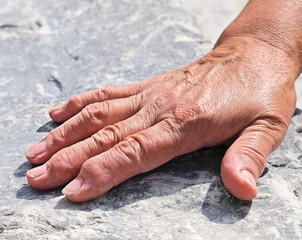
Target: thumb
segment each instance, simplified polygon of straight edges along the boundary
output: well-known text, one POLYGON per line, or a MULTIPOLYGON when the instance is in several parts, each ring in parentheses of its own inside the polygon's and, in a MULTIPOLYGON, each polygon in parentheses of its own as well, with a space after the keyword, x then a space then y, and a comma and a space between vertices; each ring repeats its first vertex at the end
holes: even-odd
POLYGON ((226 153, 222 161, 221 170, 221 175, 225 186, 230 193, 236 197, 243 200, 252 200, 257 194, 256 182, 262 173, 265 167, 267 156, 280 145, 285 135, 288 125, 283 121, 268 119, 262 119, 254 122, 242 131, 236 141, 231 146, 226 153))

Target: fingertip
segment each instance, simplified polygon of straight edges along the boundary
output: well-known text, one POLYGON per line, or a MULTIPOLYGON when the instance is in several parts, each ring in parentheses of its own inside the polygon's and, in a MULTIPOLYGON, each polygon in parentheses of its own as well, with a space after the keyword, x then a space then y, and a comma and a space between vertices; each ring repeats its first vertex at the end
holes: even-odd
POLYGON ((28 160, 29 161, 34 164, 41 164, 45 162, 44 157, 45 154, 44 153, 46 150, 47 146, 46 142, 42 140, 42 141, 39 142, 31 146, 24 151, 24 153, 26 157, 28 160))
POLYGON ((49 113, 54 113, 58 111, 62 108, 63 105, 60 105, 53 107, 49 109, 49 113))
POLYGON ((241 169, 237 167, 239 166, 232 165, 228 166, 224 164, 221 169, 221 174, 223 182, 227 190, 234 196, 239 199, 244 200, 251 200, 255 198, 257 194, 257 190, 256 181, 253 175, 249 171, 245 170, 239 170, 241 169))
POLYGON ((41 190, 44 190, 49 188, 47 184, 45 184, 45 180, 47 179, 47 167, 46 165, 42 165, 27 171, 26 176, 28 182, 33 188, 41 190))
POLYGON ((240 174, 242 179, 243 179, 243 181, 247 182, 251 187, 255 189, 257 188, 256 181, 254 177, 251 172, 250 172, 247 170, 241 170, 240 174))
MULTIPOLYGON (((67 199, 73 202, 82 202, 90 200, 89 194, 85 194, 85 183, 83 178, 79 177, 77 177, 66 186, 65 187, 62 191, 62 195, 63 193, 67 199)), ((87 186, 86 187, 87 189, 87 186)))
POLYGON ((58 122, 64 122, 64 120, 65 120, 62 112, 64 112, 62 106, 64 105, 60 105, 50 109, 49 111, 49 115, 53 121, 58 122))
POLYGON ((83 185, 83 180, 81 178, 77 178, 75 179, 66 186, 62 191, 62 193, 66 196, 74 195, 80 192, 80 190, 83 185))
POLYGON ((63 193, 63 190, 62 192, 68 200, 72 202, 79 203, 84 202, 89 200, 91 199, 85 199, 79 198, 79 196, 77 194, 67 195, 63 193))
POLYGON ((108 191, 113 187, 110 180, 111 178, 108 176, 106 176, 106 172, 96 170, 96 165, 91 161, 86 161, 82 166, 81 171, 78 176, 63 189, 62 192, 66 197, 69 200, 73 202, 83 202, 91 200, 96 198, 102 195, 108 191))
POLYGON ((36 165, 41 164, 44 162, 42 161, 38 158, 36 157, 26 155, 29 153, 24 152, 26 153, 24 153, 26 157, 29 162, 36 165))
POLYGON ((85 185, 84 179, 78 177, 71 182, 62 190, 62 194, 64 194, 66 198, 70 201, 75 202, 84 202, 92 199, 98 196, 91 196, 91 189, 86 185, 88 184, 85 185))
POLYGON ((28 171, 27 172, 27 176, 29 176, 31 178, 37 178, 45 174, 47 170, 47 166, 45 165, 41 165, 43 166, 39 166, 28 171))

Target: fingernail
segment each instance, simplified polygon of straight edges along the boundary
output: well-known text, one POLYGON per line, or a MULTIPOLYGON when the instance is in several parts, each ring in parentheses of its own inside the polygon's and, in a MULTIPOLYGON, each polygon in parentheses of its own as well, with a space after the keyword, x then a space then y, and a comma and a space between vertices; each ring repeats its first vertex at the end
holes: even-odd
POLYGON ((27 175, 32 178, 36 178, 41 176, 46 173, 47 168, 46 165, 42 165, 42 166, 37 167, 28 171, 27 170, 27 175))
POLYGON ((79 178, 77 178, 74 180, 65 187, 62 191, 63 194, 67 196, 70 195, 71 195, 79 191, 83 184, 83 180, 79 178))
POLYGON ((52 113, 58 110, 63 106, 61 105, 53 107, 48 111, 51 113, 52 113))
POLYGON ((40 141, 42 142, 39 142, 30 147, 25 151, 25 155, 28 157, 36 157, 44 152, 46 148, 46 142, 44 141, 40 141))
POLYGON ((248 182, 252 187, 257 188, 256 183, 256 181, 252 174, 248 171, 246 170, 242 170, 241 173, 242 178, 248 182))

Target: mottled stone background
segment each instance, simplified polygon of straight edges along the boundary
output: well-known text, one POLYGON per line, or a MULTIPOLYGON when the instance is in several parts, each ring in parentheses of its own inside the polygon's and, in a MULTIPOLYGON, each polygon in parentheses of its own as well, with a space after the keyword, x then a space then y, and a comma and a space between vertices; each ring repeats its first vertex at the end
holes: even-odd
MULTIPOLYGON (((302 112, 297 110, 284 141, 279 149, 269 156, 266 170, 258 182, 259 194, 253 202, 239 201, 228 194, 222 184, 219 175, 219 165, 225 151, 224 147, 205 149, 180 157, 149 173, 135 177, 116 187, 104 196, 83 204, 75 204, 68 201, 61 195, 61 189, 49 191, 37 191, 28 186, 25 175, 32 166, 26 160, 23 153, 26 148, 46 135, 54 126, 46 112, 50 107, 62 102, 77 93, 103 86, 136 82, 185 65, 197 59, 210 50, 222 30, 239 12, 246 2, 241 0, 168 0, 98 0, 55 0, 49 1, 27 0, 0 0, 0 227, 0 239, 266 239, 302 239, 302 112)), ((300 78, 297 82, 298 101, 297 106, 301 107, 302 84, 300 78)))

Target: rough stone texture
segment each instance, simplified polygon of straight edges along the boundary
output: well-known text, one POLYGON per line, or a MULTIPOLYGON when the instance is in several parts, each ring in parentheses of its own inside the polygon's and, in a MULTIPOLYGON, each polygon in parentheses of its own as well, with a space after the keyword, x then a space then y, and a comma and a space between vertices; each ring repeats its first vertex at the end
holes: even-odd
MULTIPOLYGON (((297 110, 284 141, 279 149, 269 156, 266 170, 258 182, 259 194, 253 202, 240 201, 229 195, 224 188, 219 177, 219 165, 226 149, 221 147, 200 150, 173 160, 152 172, 135 177, 118 186, 100 198, 81 204, 71 203, 62 196, 61 189, 49 191, 37 191, 28 186, 25 177, 26 172, 33 166, 26 161, 23 150, 40 139, 56 125, 50 121, 47 112, 48 108, 67 99, 74 94, 108 85, 136 82, 179 67, 196 60, 210 49, 217 35, 217 29, 207 35, 216 19, 218 29, 225 26, 243 4, 241 1, 206 0, 202 4, 203 17, 196 15, 196 9, 192 8, 194 1, 137 0, 133 1, 110 0, 88 1, 70 0, 62 1, 14 0, 8 1, 0 0, 0 197, 0 239, 302 239, 302 113, 297 110), (234 12, 229 6, 234 6, 234 12)), ((302 92, 300 83, 297 90, 302 92)))

